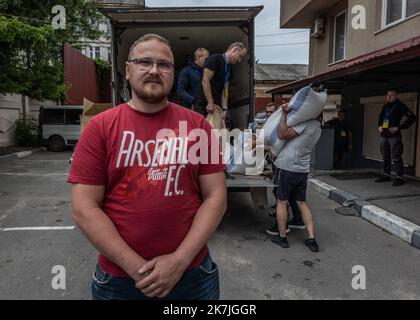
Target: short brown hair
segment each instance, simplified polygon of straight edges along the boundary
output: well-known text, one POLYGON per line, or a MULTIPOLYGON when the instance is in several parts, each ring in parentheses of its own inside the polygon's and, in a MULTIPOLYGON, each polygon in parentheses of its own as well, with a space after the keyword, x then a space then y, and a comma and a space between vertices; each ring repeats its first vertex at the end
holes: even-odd
POLYGON ((240 48, 241 50, 246 49, 245 45, 241 42, 235 42, 231 44, 230 44, 228 48, 228 51, 234 48, 240 48))
POLYGON ((277 104, 275 102, 271 102, 269 103, 265 106, 266 108, 271 107, 275 107, 273 108, 277 109, 277 104))
POLYGON ((196 60, 202 56, 206 53, 210 53, 209 52, 207 49, 200 47, 201 48, 197 48, 194 53, 194 60, 196 60))
POLYGON ((172 49, 169 41, 165 38, 156 34, 147 34, 145 35, 144 35, 134 42, 130 49, 128 59, 131 59, 135 47, 140 43, 149 41, 154 40, 156 40, 163 43, 167 45, 170 50, 172 51, 172 49))

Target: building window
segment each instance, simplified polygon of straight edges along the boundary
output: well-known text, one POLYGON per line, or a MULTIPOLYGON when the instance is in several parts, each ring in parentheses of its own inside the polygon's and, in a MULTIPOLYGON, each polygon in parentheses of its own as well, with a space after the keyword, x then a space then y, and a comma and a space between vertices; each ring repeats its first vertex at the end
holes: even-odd
POLYGON ((420 13, 420 0, 383 0, 383 20, 382 24, 384 28, 385 27, 404 20, 416 14, 420 13))
POLYGON ((403 0, 387 0, 386 9, 386 23, 387 25, 400 20, 402 16, 403 11, 402 10, 403 0))
POLYGON ((92 59, 96 59, 100 58, 100 47, 98 46, 90 46, 89 49, 89 57, 92 59))
POLYGON ((345 59, 346 36, 346 12, 344 11, 335 17, 334 36, 334 62, 337 62, 345 59))
POLYGON ((420 1, 418 0, 407 0, 407 17, 409 17, 418 13, 420 13, 420 1))

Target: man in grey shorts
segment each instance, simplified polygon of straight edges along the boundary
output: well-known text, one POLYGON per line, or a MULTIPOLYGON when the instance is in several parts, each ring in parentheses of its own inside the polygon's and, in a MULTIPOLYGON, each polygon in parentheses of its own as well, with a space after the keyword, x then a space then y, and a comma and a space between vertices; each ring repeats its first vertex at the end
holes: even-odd
POLYGON ((289 197, 294 197, 297 203, 307 230, 308 236, 305 243, 311 251, 318 252, 319 248, 314 236, 314 228, 311 210, 306 203, 306 194, 308 174, 310 169, 310 159, 312 151, 321 136, 320 116, 315 120, 311 120, 289 128, 286 121, 289 110, 287 103, 281 106, 283 111, 278 128, 278 135, 280 139, 287 141, 277 158, 274 165, 279 169, 279 174, 278 187, 276 196, 277 200, 276 215, 280 234, 272 237, 273 242, 284 248, 288 248, 289 246, 286 234, 287 216, 288 218, 287 205, 289 197))

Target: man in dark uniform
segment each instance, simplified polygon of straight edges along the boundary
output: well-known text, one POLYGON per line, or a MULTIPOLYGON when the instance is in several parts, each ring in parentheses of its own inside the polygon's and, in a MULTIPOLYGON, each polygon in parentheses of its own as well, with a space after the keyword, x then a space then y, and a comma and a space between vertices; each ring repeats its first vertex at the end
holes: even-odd
POLYGON ((346 152, 352 149, 352 134, 349 122, 345 119, 346 111, 341 109, 338 112, 337 117, 327 122, 326 125, 329 128, 333 128, 335 133, 334 134, 334 169, 342 169, 342 160, 345 153, 346 152))
POLYGON ((403 150, 403 145, 401 133, 401 130, 406 129, 416 122, 416 116, 410 111, 408 107, 397 98, 399 92, 395 89, 391 89, 387 91, 387 102, 383 107, 378 120, 378 127, 381 134, 381 152, 383 156, 384 166, 384 174, 379 178, 374 181, 378 183, 381 182, 391 181, 391 173, 392 161, 394 164, 397 176, 392 185, 395 186, 399 186, 404 184, 403 173, 403 162, 402 158, 403 150), (403 117, 407 118, 401 125, 401 121, 403 117))

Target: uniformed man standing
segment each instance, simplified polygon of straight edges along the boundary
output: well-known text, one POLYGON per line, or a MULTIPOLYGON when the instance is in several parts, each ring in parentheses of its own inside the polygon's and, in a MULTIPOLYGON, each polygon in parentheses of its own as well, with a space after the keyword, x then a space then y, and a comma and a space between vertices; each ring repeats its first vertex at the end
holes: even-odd
POLYGON ((403 145, 401 133, 401 130, 406 129, 416 122, 416 117, 409 109, 409 108, 398 99, 398 91, 395 89, 391 89, 387 91, 387 102, 383 107, 378 120, 378 126, 381 137, 381 152, 383 156, 384 166, 384 174, 374 181, 378 183, 381 182, 391 181, 391 173, 392 161, 394 164, 397 176, 392 185, 395 186, 399 186, 404 184, 403 173, 403 161, 402 157, 403 151, 403 145), (406 120, 401 124, 402 117, 406 117, 406 120))
POLYGON ((333 128, 335 133, 334 136, 334 169, 342 169, 342 163, 344 154, 352 149, 352 134, 349 122, 345 119, 346 111, 341 108, 338 112, 337 117, 331 120, 326 123, 326 127, 333 128))

